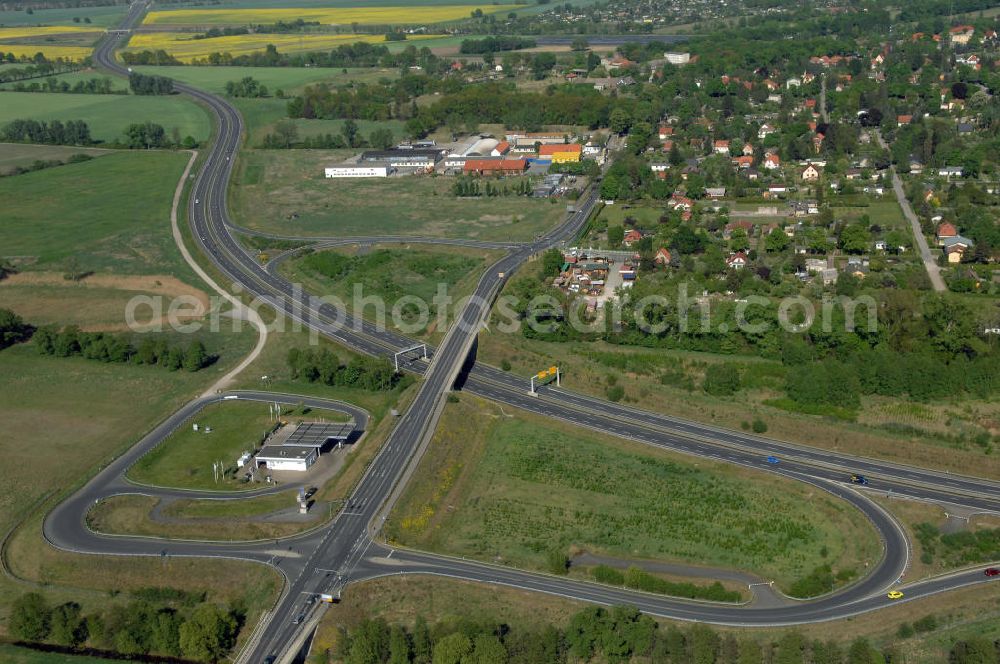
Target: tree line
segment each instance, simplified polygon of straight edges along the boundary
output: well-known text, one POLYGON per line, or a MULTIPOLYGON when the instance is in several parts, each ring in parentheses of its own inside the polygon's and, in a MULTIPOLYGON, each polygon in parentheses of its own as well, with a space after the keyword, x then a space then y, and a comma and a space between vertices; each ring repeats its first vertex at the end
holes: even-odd
POLYGON ((41 121, 30 119, 16 119, 5 125, 0 134, 3 141, 18 143, 29 143, 55 145, 74 145, 83 146, 92 145, 97 142, 91 137, 89 125, 81 120, 71 120, 64 123, 58 120, 46 121, 41 121))
MULTIPOLYGON (((72 72, 81 69, 82 65, 72 64, 65 64, 61 63, 57 65, 53 63, 44 62, 36 65, 27 65, 23 67, 13 68, 5 68, 0 71, 0 83, 14 82, 27 79, 38 78, 55 74, 72 72)), ((0 54, 0 59, 2 59, 2 54, 0 54)))
POLYGON ((139 365, 158 366, 174 371, 181 369, 191 372, 196 372, 214 363, 218 357, 209 354, 201 340, 192 341, 188 346, 170 345, 163 339, 145 339, 136 347, 127 336, 102 332, 84 332, 72 325, 61 329, 52 325, 41 327, 34 331, 33 340, 36 348, 40 354, 58 357, 70 357, 77 356, 108 363, 129 363, 139 365))
MULTIPOLYGON (((352 664, 557 664, 593 661, 621 663, 640 659, 665 664, 761 664, 766 661, 787 664, 884 664, 901 661, 898 647, 875 648, 866 638, 858 638, 846 645, 830 640, 809 639, 793 630, 769 642, 722 632, 703 624, 681 627, 673 625, 664 627, 632 607, 617 606, 612 608, 588 607, 572 615, 563 630, 547 624, 522 627, 464 618, 429 625, 419 614, 412 628, 387 622, 382 618, 364 620, 353 629, 342 633, 335 646, 316 661, 352 664)), ((952 651, 953 662, 997 662, 996 644, 987 639, 970 639, 956 643, 952 651), (972 659, 971 653, 991 653, 984 659, 972 659)), ((909 635, 916 631, 909 624, 909 635)))
POLYGON ((132 92, 137 95, 166 95, 173 94, 174 90, 174 80, 168 77, 156 75, 149 75, 133 72, 129 76, 129 86, 132 92))
POLYGON ((48 77, 44 82, 34 81, 27 83, 20 81, 14 84, 10 89, 17 92, 39 92, 73 94, 128 94, 125 90, 115 88, 111 79, 107 77, 95 77, 85 80, 80 80, 71 85, 68 81, 60 81, 53 77, 48 77))
POLYGON ((267 87, 252 77, 248 76, 236 81, 228 81, 226 84, 226 94, 231 97, 254 98, 268 97, 268 91, 267 87))
POLYGON ((130 657, 152 655, 183 657, 188 660, 213 664, 224 658, 235 645, 236 638, 246 618, 245 611, 236 606, 225 607, 205 601, 203 594, 170 592, 166 589, 149 588, 137 591, 131 601, 113 604, 85 614, 79 603, 70 601, 52 606, 40 593, 27 593, 14 600, 7 622, 8 631, 14 639, 31 644, 51 644, 70 649, 95 648, 130 657))
POLYGON ((20 175, 33 172, 64 165, 83 162, 92 160, 94 157, 88 154, 80 153, 71 155, 65 160, 54 159, 48 160, 35 160, 27 166, 15 166, 3 173, 0 173, 0 177, 6 177, 20 175))
MULTIPOLYGON (((19 316, 11 310, 4 308, 0 308, 0 350, 15 344, 27 341, 34 331, 34 327, 27 323, 19 316)), ((0 265, 0 279, 4 278, 14 270, 5 263, 0 265)))
POLYGON ((515 50, 535 47, 536 43, 533 39, 511 36, 492 36, 479 39, 466 39, 461 42, 459 52, 462 54, 478 54, 495 53, 503 51, 515 50))
POLYGON ((307 86, 299 96, 289 100, 287 111, 289 118, 358 118, 381 120, 394 118, 407 119, 407 132, 414 137, 421 137, 443 125, 455 128, 483 123, 498 123, 512 128, 536 130, 546 125, 581 125, 593 128, 607 126, 613 108, 632 109, 636 102, 632 99, 607 97, 588 86, 560 85, 542 93, 518 91, 512 83, 496 82, 468 86, 454 79, 435 81, 425 76, 407 75, 387 85, 357 85, 352 88, 332 89, 326 85, 307 86), (413 102, 415 98, 429 92, 443 93, 432 105, 419 107, 413 102))
POLYGON ((458 197, 476 197, 485 196, 489 197, 508 196, 530 196, 534 190, 529 178, 519 178, 511 187, 508 182, 498 183, 492 183, 488 180, 483 182, 480 178, 461 176, 455 180, 452 186, 452 193, 458 197))
POLYGON ((373 391, 389 391, 401 382, 402 376, 396 373, 392 365, 385 358, 355 357, 345 364, 341 362, 338 356, 327 348, 317 349, 305 349, 291 348, 287 356, 287 365, 290 370, 292 378, 321 383, 331 386, 340 386, 353 387, 373 391))

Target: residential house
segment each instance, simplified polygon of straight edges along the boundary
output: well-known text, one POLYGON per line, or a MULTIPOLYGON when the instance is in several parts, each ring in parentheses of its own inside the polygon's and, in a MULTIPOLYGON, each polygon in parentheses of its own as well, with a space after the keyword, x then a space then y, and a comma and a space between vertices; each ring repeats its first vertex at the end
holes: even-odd
POLYGON ((912 123, 913 117, 912 115, 897 115, 897 127, 902 127, 911 123, 912 123))
POLYGON ((730 140, 715 140, 713 148, 716 154, 728 155, 730 152, 730 140))
POLYGON ((666 248, 659 248, 654 257, 654 262, 659 265, 664 266, 668 266, 671 262, 671 252, 666 248))
POLYGON ((957 177, 962 177, 964 173, 963 167, 959 166, 947 166, 939 168, 938 173, 939 176, 948 178, 957 177))
POLYGON ((771 134, 776 133, 777 129, 769 124, 765 123, 761 125, 758 131, 758 138, 763 141, 767 136, 771 134))
POLYGON ((727 257, 726 262, 727 267, 731 269, 742 269, 746 267, 748 263, 748 258, 743 252, 739 252, 727 257))
POLYGON ((946 222, 939 225, 936 233, 937 245, 944 246, 946 240, 957 237, 958 236, 958 232, 955 226, 950 223, 946 222))
POLYGON ((631 229, 624 233, 623 246, 627 247, 631 247, 635 244, 639 242, 643 237, 642 233, 635 229, 631 229))
POLYGON ((765 156, 763 166, 767 170, 772 171, 781 168, 781 162, 780 157, 776 154, 772 153, 765 156))
POLYGON ((732 163, 740 169, 742 170, 751 168, 753 166, 754 160, 753 156, 740 156, 732 159, 732 163))
POLYGON ((807 182, 814 182, 818 180, 820 176, 820 170, 813 164, 809 164, 800 172, 800 179, 807 182))
POLYGON ((505 156, 510 152, 511 146, 510 142, 505 140, 499 142, 493 149, 491 152, 491 156, 497 157, 501 157, 505 156))
POLYGON ((969 239, 959 235, 947 239, 944 242, 944 251, 947 257, 948 263, 960 263, 964 256, 965 252, 973 246, 973 242, 969 239))
POLYGON ((661 124, 659 127, 658 134, 659 140, 663 141, 674 135, 675 128, 669 125, 661 124))
POLYGON ((539 159, 544 160, 549 160, 553 163, 579 162, 582 154, 582 145, 578 144, 551 144, 539 146, 538 155, 539 159))
POLYGON ((726 192, 726 187, 710 187, 705 189, 706 194, 710 199, 717 200, 725 198, 726 192))
POLYGON ((949 31, 949 36, 950 40, 953 44, 966 45, 969 43, 975 32, 974 26, 968 25, 962 25, 951 28, 949 31))

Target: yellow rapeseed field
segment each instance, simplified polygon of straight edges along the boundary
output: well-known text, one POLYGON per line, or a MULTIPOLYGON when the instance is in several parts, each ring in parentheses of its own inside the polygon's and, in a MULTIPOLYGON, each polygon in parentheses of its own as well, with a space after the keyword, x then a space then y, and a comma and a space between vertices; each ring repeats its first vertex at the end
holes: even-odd
POLYGON ((233 25, 262 24, 299 19, 318 22, 325 25, 373 24, 377 25, 426 24, 457 20, 469 17, 474 10, 481 9, 485 14, 516 10, 520 5, 455 5, 448 6, 340 8, 301 8, 209 9, 187 9, 149 12, 144 24, 175 25, 233 25))
POLYGON ((0 43, 0 53, 12 53, 17 57, 31 57, 40 52, 48 59, 52 60, 59 59, 74 61, 79 61, 91 55, 93 49, 88 47, 48 45, 42 44, 8 44, 0 43))
MULTIPOLYGON (((203 59, 213 52, 226 53, 236 56, 264 50, 268 44, 272 44, 282 53, 314 51, 331 49, 341 45, 362 41, 370 43, 386 43, 383 35, 306 33, 288 34, 257 34, 226 36, 203 39, 193 39, 191 33, 159 32, 155 33, 135 33, 128 43, 128 51, 163 50, 183 62, 189 63, 196 59, 203 59)), ((414 35, 407 41, 435 37, 414 35)))
POLYGON ((90 26, 86 27, 78 26, 45 26, 39 27, 0 27, 0 43, 9 39, 18 39, 36 37, 45 37, 58 34, 97 33, 104 33, 103 29, 90 26))

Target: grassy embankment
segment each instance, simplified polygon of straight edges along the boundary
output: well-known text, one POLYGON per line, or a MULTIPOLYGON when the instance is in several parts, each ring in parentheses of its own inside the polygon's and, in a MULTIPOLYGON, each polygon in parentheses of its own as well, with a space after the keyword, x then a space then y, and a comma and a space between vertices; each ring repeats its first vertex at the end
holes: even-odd
MULTIPOLYGON (((282 273, 294 283, 301 283, 305 291, 339 298, 351 312, 358 310, 354 302, 356 288, 362 298, 375 297, 384 303, 386 326, 421 339, 439 340, 446 330, 438 327, 439 310, 433 301, 441 285, 446 286, 446 291, 456 304, 473 290, 485 265, 499 258, 499 253, 453 247, 447 248, 421 248, 392 246, 361 253, 354 249, 330 250, 305 256, 282 265, 282 273), (426 304, 427 318, 423 319, 418 304, 395 307, 403 297, 415 297, 426 304)), ((376 307, 366 305, 361 313, 368 319, 377 321, 380 316, 376 307)), ((454 319, 455 303, 447 307, 447 325, 454 319)))
POLYGON ((460 403, 448 405, 433 442, 388 523, 387 538, 401 544, 533 569, 547 569, 553 551, 572 558, 581 551, 633 561, 651 560, 740 569, 772 579, 785 590, 819 565, 829 564, 842 583, 863 573, 882 553, 868 522, 854 509, 809 486, 720 463, 698 461, 631 442, 600 436, 573 426, 499 408, 464 394, 460 403))

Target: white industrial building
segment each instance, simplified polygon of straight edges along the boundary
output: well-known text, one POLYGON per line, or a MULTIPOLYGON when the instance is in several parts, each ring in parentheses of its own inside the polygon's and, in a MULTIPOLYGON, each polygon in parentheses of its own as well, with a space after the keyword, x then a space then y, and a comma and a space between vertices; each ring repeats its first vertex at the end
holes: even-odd
POLYGON ((263 466, 272 471, 288 470, 293 471, 306 471, 319 459, 324 447, 332 443, 341 444, 349 440, 354 428, 354 423, 306 422, 282 428, 266 441, 264 445, 256 455, 255 462, 257 467, 263 466))
POLYGON ((663 54, 667 62, 674 65, 683 65, 690 62, 690 53, 682 52, 667 52, 663 54))
POLYGON ((305 471, 318 459, 319 453, 318 448, 310 447, 276 445, 274 446, 263 446, 256 456, 258 467, 263 463, 269 471, 282 470, 305 471))
POLYGON ((325 178, 358 178, 387 177, 391 171, 390 165, 384 164, 368 164, 362 165, 347 164, 343 165, 337 165, 325 168, 325 178))

